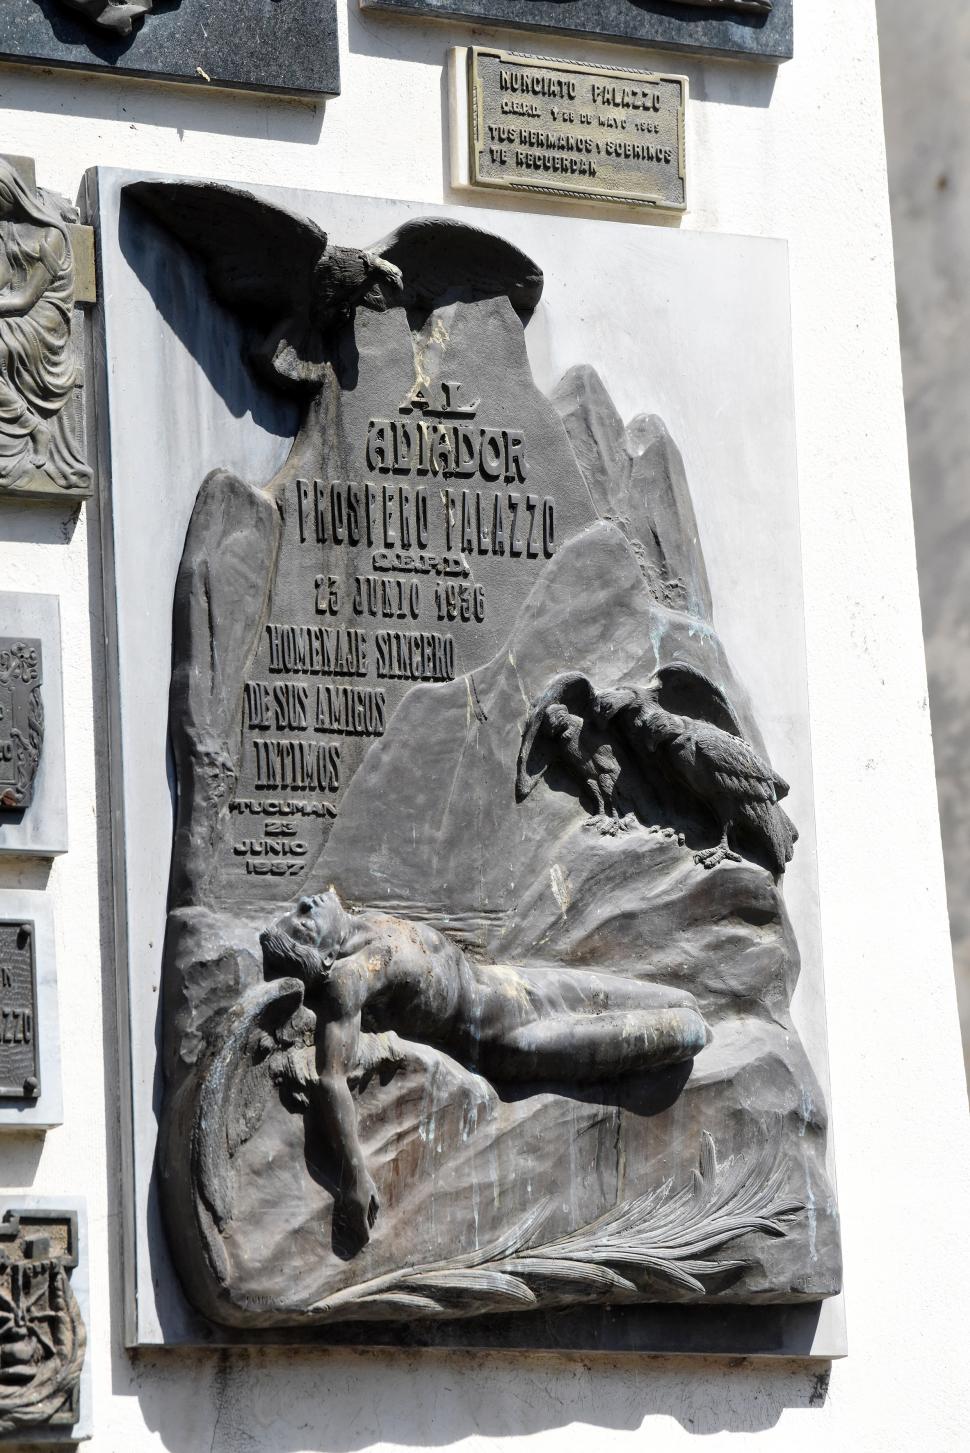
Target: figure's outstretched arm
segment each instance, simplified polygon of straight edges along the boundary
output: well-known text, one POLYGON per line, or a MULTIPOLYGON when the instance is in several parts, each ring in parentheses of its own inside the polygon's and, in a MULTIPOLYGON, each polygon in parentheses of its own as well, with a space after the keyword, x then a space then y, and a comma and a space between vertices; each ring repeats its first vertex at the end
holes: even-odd
POLYGON ((348 1082, 348 1076, 356 1065, 360 1031, 360 1013, 342 1020, 322 1023, 318 1027, 317 1077, 309 1093, 310 1102, 340 1163, 337 1208, 353 1238, 362 1245, 368 1241, 380 1207, 376 1186, 369 1174, 359 1138, 356 1107, 348 1082))

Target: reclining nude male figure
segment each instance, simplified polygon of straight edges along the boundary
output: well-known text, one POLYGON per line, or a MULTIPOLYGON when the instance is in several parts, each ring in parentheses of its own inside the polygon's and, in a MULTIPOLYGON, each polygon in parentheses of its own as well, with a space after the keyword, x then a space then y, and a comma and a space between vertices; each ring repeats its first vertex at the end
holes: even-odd
POLYGON ((336 1212, 358 1247, 367 1242, 381 1205, 360 1144, 355 1101, 348 1080, 358 1061, 360 1032, 393 1032, 450 1054, 465 1065, 493 1081, 590 1083, 612 1081, 694 1058, 711 1036, 691 993, 594 970, 551 966, 529 969, 473 962, 438 929, 370 910, 347 911, 333 890, 304 899, 260 936, 267 976, 292 976, 303 982, 305 1005, 316 1017, 314 1050, 288 1056, 287 1081, 303 1098, 339 1158, 336 1212))

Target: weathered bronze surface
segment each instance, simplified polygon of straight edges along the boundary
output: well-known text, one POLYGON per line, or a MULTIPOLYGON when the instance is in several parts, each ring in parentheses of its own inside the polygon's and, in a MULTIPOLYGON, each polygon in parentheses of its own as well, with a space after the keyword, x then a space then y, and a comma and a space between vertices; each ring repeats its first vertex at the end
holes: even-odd
POLYGON ((0 1433, 20 1432, 32 1442, 46 1429, 68 1429, 78 1422, 80 1380, 87 1336, 80 1311, 69 1281, 70 1272, 78 1263, 78 1227, 75 1213, 49 1210, 23 1211, 8 1209, 0 1222, 0 1433))
MULTIPOLYGON (((296 402, 293 451, 263 486, 215 466, 200 484, 174 585, 170 738, 178 798, 164 957, 163 1096, 156 1180, 173 1258, 189 1302, 212 1323, 259 1337, 344 1323, 419 1324, 527 1314, 555 1319, 563 1308, 819 1302, 840 1286, 837 1214, 825 1167, 825 1102, 787 1011, 800 963, 782 892, 798 831, 785 810, 787 760, 773 761, 714 623, 714 604, 684 460, 662 419, 640 415, 625 426, 600 375, 578 363, 547 396, 532 375, 525 329, 542 306, 543 269, 507 238, 445 215, 410 219, 368 247, 332 240, 315 221, 235 189, 184 181, 130 183, 121 220, 151 295, 165 303, 172 253, 160 226, 200 261, 171 325, 179 337, 211 302, 246 321, 245 359, 263 385, 296 402)), ((607 109, 650 118, 655 79, 602 72, 607 109)), ((539 62, 528 73, 559 82, 576 71, 539 62)))
POLYGON ((41 641, 34 639, 0 637, 0 812, 20 811, 29 806, 32 799, 34 782, 42 750, 44 731, 44 715, 41 688, 43 676, 41 641))
POLYGON ((532 58, 499 50, 474 47, 468 51, 470 178, 473 185, 516 191, 552 193, 573 198, 681 211, 686 209, 685 117, 687 90, 686 78, 532 58))
POLYGON ((40 1092, 40 1074, 38 1049, 36 972, 33 925, 29 922, 0 921, 0 1098, 34 1100, 40 1092))

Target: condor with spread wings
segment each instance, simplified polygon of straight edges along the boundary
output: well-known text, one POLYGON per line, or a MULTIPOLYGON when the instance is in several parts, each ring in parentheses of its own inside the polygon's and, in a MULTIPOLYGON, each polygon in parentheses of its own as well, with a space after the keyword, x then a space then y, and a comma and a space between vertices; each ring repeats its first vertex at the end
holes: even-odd
POLYGON ((527 256, 505 240, 463 223, 440 217, 412 219, 371 248, 339 247, 315 222, 242 190, 210 183, 145 181, 127 185, 124 196, 142 207, 202 262, 210 289, 217 300, 260 333, 260 341, 251 353, 251 361, 272 386, 313 395, 325 382, 331 334, 360 307, 382 312, 394 304, 419 312, 443 301, 466 301, 505 294, 520 312, 534 309, 542 293, 543 274, 527 256))

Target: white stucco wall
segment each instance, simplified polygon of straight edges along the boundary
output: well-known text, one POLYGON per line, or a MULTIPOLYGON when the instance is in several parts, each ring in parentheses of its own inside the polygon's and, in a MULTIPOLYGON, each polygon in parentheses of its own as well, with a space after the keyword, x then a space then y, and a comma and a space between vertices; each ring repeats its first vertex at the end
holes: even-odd
MULTIPOLYGON (((101 638, 85 510, 75 522, 44 508, 0 509, 0 583, 3 589, 57 591, 62 599, 71 851, 52 867, 0 863, 0 882, 49 888, 57 917, 66 1124, 45 1139, 0 1140, 1 1187, 88 1197, 91 1240, 92 1352, 97 1453, 344 1450, 499 1446, 548 1453, 688 1448, 699 1433, 733 1448, 946 1453, 970 1447, 970 1406, 966 1397, 970 1140, 950 959, 909 496, 873 0, 797 0, 797 59, 778 71, 688 61, 693 210, 684 227, 788 237, 791 249, 796 397, 819 850, 840 1201, 843 1215, 850 1356, 826 1374, 808 1368, 489 1356, 352 1354, 126 1354, 121 1347, 118 1130, 119 1090, 115 1069, 114 966, 101 944, 109 914, 98 859, 101 706, 91 668, 101 638)), ((466 29, 361 19, 341 0, 344 96, 325 108, 0 69, 1 149, 36 156, 40 181, 73 195, 86 165, 100 163, 434 201, 447 197, 442 129, 444 47, 469 39, 466 29)), ((629 65, 630 50, 598 52, 629 65)), ((563 41, 557 52, 577 56, 585 48, 563 41)))
POLYGON ((908 0, 878 0, 883 85, 893 100, 885 112, 915 527, 952 939, 963 1030, 965 1061, 970 1077, 970 752, 966 749, 970 721, 970 495, 970 420, 966 406, 970 377, 970 185, 970 141, 966 122, 970 113, 970 13, 962 0, 938 0, 914 27, 908 0))

